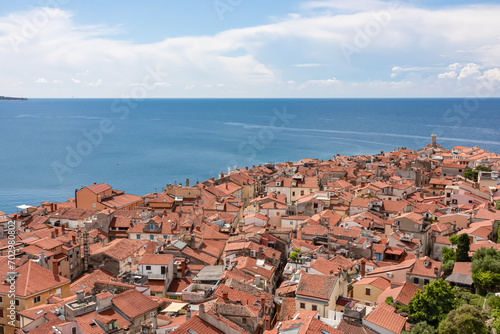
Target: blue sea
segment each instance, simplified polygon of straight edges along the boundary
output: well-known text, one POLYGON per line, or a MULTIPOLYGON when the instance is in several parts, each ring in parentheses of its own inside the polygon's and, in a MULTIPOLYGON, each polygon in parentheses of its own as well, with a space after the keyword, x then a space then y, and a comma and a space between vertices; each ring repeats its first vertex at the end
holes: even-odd
POLYGON ((147 99, 138 101, 123 99, 31 99, 27 101, 0 101, 0 210, 9 213, 15 212, 17 205, 25 204, 38 206, 42 201, 64 201, 74 196, 75 188, 105 181, 116 189, 139 195, 162 190, 167 183, 204 180, 236 166, 242 167, 273 162, 295 161, 308 157, 328 159, 338 153, 347 155, 372 154, 401 147, 417 149, 430 142, 430 135, 435 132, 438 136, 438 143, 448 148, 458 145, 477 146, 500 153, 500 99, 192 99, 147 99))

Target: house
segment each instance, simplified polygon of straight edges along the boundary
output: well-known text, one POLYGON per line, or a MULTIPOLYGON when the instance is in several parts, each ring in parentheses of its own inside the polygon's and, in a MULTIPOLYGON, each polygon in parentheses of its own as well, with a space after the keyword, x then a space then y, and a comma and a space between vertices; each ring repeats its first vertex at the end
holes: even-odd
POLYGON ((343 334, 344 332, 337 329, 319 320, 319 313, 316 311, 297 311, 293 316, 291 320, 281 321, 278 326, 270 330, 264 331, 264 334, 277 334, 300 333, 343 334))
POLYGON ((415 264, 416 260, 411 258, 410 260, 406 260, 400 263, 388 266, 379 267, 368 273, 367 272, 367 277, 371 277, 380 276, 386 278, 394 283, 404 283, 407 279, 407 273, 412 269, 415 264))
POLYGON ((145 254, 141 259, 138 264, 138 268, 137 273, 147 276, 149 281, 149 286, 158 286, 162 290, 157 292, 161 297, 165 294, 169 287, 173 279, 174 269, 174 259, 172 255, 166 254, 145 254))
POLYGON ((83 187, 79 190, 75 190, 75 197, 76 207, 80 209, 86 209, 103 210, 108 208, 118 210, 134 210, 143 204, 144 202, 143 198, 139 196, 127 194, 122 191, 111 189, 113 188, 105 183, 98 184, 94 183, 94 185, 83 187))
POLYGON ((20 318, 16 317, 16 313, 39 305, 46 304, 50 295, 57 295, 63 298, 69 297, 70 293, 70 280, 64 277, 55 274, 51 271, 40 266, 33 261, 27 260, 22 264, 16 268, 12 268, 9 260, 5 257, 0 259, 0 272, 3 273, 2 280, 0 287, 0 326, 6 334, 14 334, 15 329, 20 329, 20 318), (15 312, 11 311, 12 305, 15 307, 15 312), (15 326, 10 325, 14 322, 15 326), (11 288, 14 284, 14 289, 11 288))
POLYGON ((305 310, 306 311, 315 311, 319 312, 320 316, 324 318, 328 318, 330 312, 335 310, 338 297, 347 295, 347 286, 346 273, 341 271, 336 273, 332 273, 328 275, 323 275, 303 273, 300 276, 299 282, 296 291, 295 303, 297 311, 305 310))
POLYGON ((351 297, 356 300, 358 300, 363 304, 369 306, 373 306, 377 301, 379 296, 387 289, 391 287, 391 282, 387 279, 383 277, 377 276, 379 277, 366 277, 361 279, 353 284, 352 285, 353 288, 351 297))
POLYGON ((394 287, 390 287, 385 290, 382 294, 380 294, 377 300, 377 304, 379 305, 385 302, 388 297, 392 297, 393 301, 395 304, 408 306, 411 300, 417 291, 422 290, 421 288, 414 284, 406 280, 402 285, 394 287))
POLYGON ((105 246, 99 249, 89 256, 89 265, 95 269, 102 268, 118 276, 120 276, 129 271, 139 262, 141 250, 143 252, 148 241, 124 239, 116 239, 105 246))
POLYGON ((81 229, 85 229, 85 224, 92 224, 92 221, 96 219, 97 210, 93 209, 69 208, 64 207, 57 210, 49 216, 49 223, 53 226, 64 226, 68 228, 77 230, 81 229))
POLYGON ((141 323, 157 316, 157 311, 161 304, 146 296, 135 289, 131 289, 112 297, 112 305, 118 310, 120 314, 123 314, 125 319, 131 323, 129 327, 130 333, 137 333, 141 327, 141 323))
POLYGON ((408 271, 407 276, 407 280, 420 287, 420 288, 424 288, 425 285, 436 280, 440 279, 442 274, 441 267, 442 263, 437 261, 432 260, 430 257, 426 256, 427 257, 420 258, 416 260, 414 266, 408 271))
POLYGON ((249 257, 238 257, 230 262, 236 262, 236 268, 241 270, 246 273, 255 277, 254 285, 258 287, 262 288, 266 291, 270 292, 274 291, 278 278, 276 275, 276 267, 272 265, 265 263, 265 261, 261 256, 261 259, 257 259, 249 257))
POLYGON ((473 291, 473 286, 472 271, 471 267, 472 263, 470 262, 455 262, 452 274, 445 279, 452 286, 456 286, 460 288, 465 288, 473 291))
POLYGON ((269 217, 259 213, 251 213, 253 214, 248 214, 244 216, 243 221, 244 219, 244 225, 246 226, 251 225, 258 226, 262 226, 266 225, 269 221, 269 217))
POLYGON ((406 323, 406 318, 400 315, 395 313, 395 308, 385 303, 383 303, 379 305, 378 304, 377 308, 367 315, 363 320, 363 325, 376 332, 376 333, 391 334, 399 334, 405 329, 406 323))

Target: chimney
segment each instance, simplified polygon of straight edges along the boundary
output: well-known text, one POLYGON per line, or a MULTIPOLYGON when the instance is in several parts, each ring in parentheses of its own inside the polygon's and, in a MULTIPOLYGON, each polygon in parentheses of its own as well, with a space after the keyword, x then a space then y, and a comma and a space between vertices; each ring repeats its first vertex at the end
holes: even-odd
POLYGON ((73 243, 76 243, 76 235, 72 235, 72 239, 73 243))
POLYGON ((83 304, 84 302, 84 290, 78 290, 80 291, 76 291, 77 297, 77 303, 79 304, 83 304))
POLYGON ((49 211, 53 212, 55 211, 54 208, 54 203, 51 203, 50 208, 51 206, 51 210, 49 211))
POLYGON ((364 260, 361 260, 361 277, 364 277, 366 273, 366 264, 364 260))
POLYGON ((53 266, 53 274, 55 275, 59 275, 58 261, 54 259, 52 260, 53 266))
POLYGON ((330 270, 330 275, 334 275, 334 270, 330 270))
POLYGON ((55 237, 58 237, 59 235, 59 231, 56 227, 55 229, 55 237))
POLYGON ((186 321, 190 319, 191 317, 191 310, 189 307, 186 312, 186 321))
POLYGON ((204 306, 205 306, 204 304, 200 304, 199 307, 199 317, 203 319, 203 318, 205 314, 204 306))
POLYGON ((228 292, 227 292, 223 290, 222 293, 224 302, 225 301, 229 300, 228 299, 228 292))
POLYGON ((189 178, 187 178, 186 181, 186 187, 189 187, 189 178))
POLYGON ((65 226, 63 223, 61 226, 61 235, 65 235, 65 226))
POLYGON ((185 277, 186 265, 186 264, 185 260, 181 262, 181 271, 182 277, 185 277))
POLYGON ((96 182, 94 182, 94 185, 96 185, 96 182))
POLYGON ((248 167, 247 165, 246 168, 247 172, 249 168, 248 167))
POLYGON ((268 331, 271 330, 271 324, 270 317, 268 316, 266 316, 265 321, 266 330, 268 331))

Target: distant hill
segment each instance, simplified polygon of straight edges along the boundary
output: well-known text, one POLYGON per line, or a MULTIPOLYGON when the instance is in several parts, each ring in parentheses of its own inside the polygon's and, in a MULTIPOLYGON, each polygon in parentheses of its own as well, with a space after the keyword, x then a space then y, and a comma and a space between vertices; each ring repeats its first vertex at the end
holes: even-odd
POLYGON ((29 100, 26 98, 20 98, 12 97, 0 96, 0 101, 10 101, 15 100, 13 101, 20 100, 29 100))

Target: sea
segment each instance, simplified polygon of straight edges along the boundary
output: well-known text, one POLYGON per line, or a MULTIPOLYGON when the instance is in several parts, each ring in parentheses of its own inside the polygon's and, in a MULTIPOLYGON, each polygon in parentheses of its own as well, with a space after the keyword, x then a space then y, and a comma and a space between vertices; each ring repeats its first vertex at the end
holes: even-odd
POLYGON ((62 202, 74 196, 75 189, 103 181, 116 189, 139 195, 160 191, 170 183, 185 183, 188 177, 191 185, 232 169, 262 164, 295 161, 305 158, 329 159, 338 154, 347 155, 374 154, 399 148, 420 149, 430 142, 431 134, 437 134, 437 142, 447 149, 458 145, 479 147, 495 152, 500 152, 500 99, 452 98, 430 99, 150 99, 136 100, 124 98, 120 99, 31 99, 27 101, 0 101, 0 212, 13 213, 22 204, 37 206, 43 201, 62 202))

